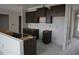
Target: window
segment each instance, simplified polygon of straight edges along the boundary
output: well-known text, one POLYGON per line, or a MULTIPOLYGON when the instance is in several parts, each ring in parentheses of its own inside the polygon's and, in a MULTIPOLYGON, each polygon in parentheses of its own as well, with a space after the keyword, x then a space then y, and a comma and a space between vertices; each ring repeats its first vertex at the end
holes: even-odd
POLYGON ((79 13, 75 13, 74 24, 74 32, 73 36, 77 38, 79 38, 79 13))

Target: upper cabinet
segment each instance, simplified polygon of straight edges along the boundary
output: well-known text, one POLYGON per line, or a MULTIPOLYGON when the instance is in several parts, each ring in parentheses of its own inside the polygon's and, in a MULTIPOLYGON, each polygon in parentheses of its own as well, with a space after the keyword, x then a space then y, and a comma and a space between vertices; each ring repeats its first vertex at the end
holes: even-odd
POLYGON ((48 9, 46 13, 46 23, 52 23, 52 14, 50 9, 48 9))
POLYGON ((37 11, 27 12, 26 13, 26 22, 29 23, 39 23, 40 16, 41 17, 46 17, 46 21, 44 22, 48 23, 52 23, 52 18, 58 16, 65 16, 65 5, 61 4, 63 5, 50 6, 50 9, 46 8, 48 7, 37 8, 37 11))
POLYGON ((38 8, 36 13, 37 15, 37 17, 46 17, 46 13, 48 9, 47 7, 41 7, 43 8, 38 8))
POLYGON ((53 17, 56 16, 65 16, 65 5, 57 5, 55 6, 51 6, 50 9, 51 7, 51 12, 53 17))
POLYGON ((26 12, 26 22, 29 23, 39 23, 39 20, 36 16, 36 11, 31 11, 33 12, 26 12))

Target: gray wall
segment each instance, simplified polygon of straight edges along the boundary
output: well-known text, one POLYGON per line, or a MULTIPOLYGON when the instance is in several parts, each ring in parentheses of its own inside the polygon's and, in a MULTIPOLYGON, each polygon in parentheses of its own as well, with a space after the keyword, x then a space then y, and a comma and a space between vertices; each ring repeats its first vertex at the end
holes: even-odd
POLYGON ((2 8, 0 8, 0 14, 8 14, 9 16, 9 31, 10 31, 14 32, 19 33, 19 22, 18 19, 19 21, 19 16, 22 14, 20 12, 16 12, 11 10, 4 9, 4 7, 2 8), (14 25, 15 26, 12 25, 13 23, 14 25))
POLYGON ((0 28, 4 28, 9 29, 9 15, 6 15, 0 14, 0 28))

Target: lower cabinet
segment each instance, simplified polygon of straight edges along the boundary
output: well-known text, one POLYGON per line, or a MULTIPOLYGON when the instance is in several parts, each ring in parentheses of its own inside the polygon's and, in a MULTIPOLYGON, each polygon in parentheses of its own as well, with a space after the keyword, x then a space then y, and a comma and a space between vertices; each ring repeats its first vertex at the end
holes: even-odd
POLYGON ((36 55, 36 50, 37 52, 36 47, 36 38, 33 36, 29 35, 25 36, 22 38, 16 38, 6 34, 0 32, 0 51, 5 55, 36 55))
POLYGON ((43 43, 47 44, 51 43, 52 33, 52 31, 45 30, 44 32, 43 30, 43 38, 42 39, 43 43))
POLYGON ((36 37, 36 39, 39 39, 39 29, 32 29, 24 28, 23 31, 24 34, 29 34, 36 37))
POLYGON ((36 47, 36 39, 35 38, 31 38, 33 39, 25 40, 23 41, 24 45, 24 55, 36 55, 36 50, 37 52, 36 47))

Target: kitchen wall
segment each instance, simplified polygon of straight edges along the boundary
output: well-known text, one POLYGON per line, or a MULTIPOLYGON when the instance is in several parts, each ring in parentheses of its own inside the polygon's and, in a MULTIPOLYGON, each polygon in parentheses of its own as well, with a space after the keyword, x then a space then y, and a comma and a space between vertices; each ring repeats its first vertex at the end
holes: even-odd
MULTIPOLYGON (((60 16, 60 17, 53 17, 52 20, 53 21, 52 24, 49 23, 45 23, 45 17, 42 17, 40 18, 40 23, 28 23, 27 25, 24 26, 28 26, 28 28, 32 28, 32 29, 39 29, 39 37, 40 37, 40 39, 42 39, 43 30, 51 30, 52 31, 52 42, 54 42, 60 45, 63 46, 64 34, 66 33, 64 31, 66 30, 64 28, 65 27, 65 16, 60 16)), ((36 9, 34 9, 39 7, 29 8, 28 11, 30 12, 30 11, 35 11, 36 9)), ((27 27, 26 28, 27 28, 27 27)))
MULTIPOLYGON (((39 31, 40 39, 42 39, 42 31, 45 30, 52 30, 52 42, 55 42, 60 45, 64 45, 63 44, 64 37, 63 39, 64 35, 63 36, 64 31, 64 26, 65 28, 64 23, 65 17, 53 17, 52 21, 53 19, 53 23, 52 24, 44 23, 32 23, 26 24, 25 19, 24 20, 24 28, 30 27, 28 28, 35 28, 33 29, 37 28, 35 29, 41 29, 39 30, 40 32, 39 31), (60 36, 60 34, 61 34, 61 35, 60 36)), ((21 10, 14 7, 12 8, 14 8, 13 11, 11 7, 8 11, 9 6, 7 9, 5 7, 1 6, 0 10, 0 14, 8 14, 9 16, 9 30, 12 31, 17 32, 18 34, 19 30, 19 27, 18 16, 22 14, 19 12, 18 11, 19 11, 21 10), (14 26, 11 25, 14 24, 14 26), (17 10, 16 12, 16 8, 17 10)), ((37 10, 35 9, 39 7, 32 7, 34 8, 30 8, 26 11, 34 11, 37 10)), ((41 7, 43 6, 38 6, 41 7)), ((49 7, 48 5, 47 7, 49 7)), ((44 19, 44 18, 43 17, 43 19, 44 19)))
POLYGON ((0 14, 5 14, 9 15, 9 31, 17 32, 18 34, 19 30, 19 20, 20 12, 15 11, 7 9, 4 8, 6 7, 0 7, 0 14), (12 26, 12 24, 13 24, 13 25, 12 26))

